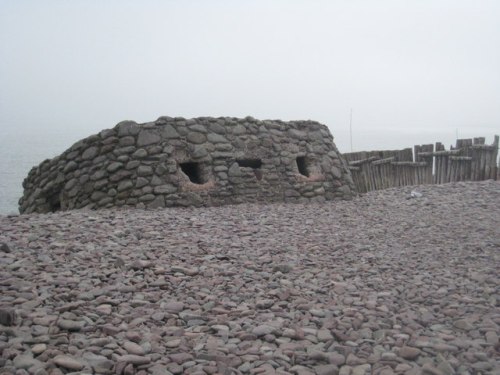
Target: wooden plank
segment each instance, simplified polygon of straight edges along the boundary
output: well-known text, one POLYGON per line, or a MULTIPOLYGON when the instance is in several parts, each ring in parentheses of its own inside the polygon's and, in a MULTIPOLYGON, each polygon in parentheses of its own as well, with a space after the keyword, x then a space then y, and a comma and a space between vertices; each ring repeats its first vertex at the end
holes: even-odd
POLYGON ((449 158, 452 160, 466 160, 468 161, 472 160, 472 157, 468 156, 450 156, 449 158))
POLYGON ((448 156, 445 154, 440 154, 436 155, 436 176, 435 176, 437 184, 441 184, 445 183, 447 178, 448 156))
POLYGON ((435 184, 439 183, 440 164, 440 158, 441 157, 437 156, 435 157, 434 158, 434 168, 433 183, 435 184))
POLYGON ((416 182, 421 185, 426 184, 427 184, 427 176, 428 165, 424 166, 426 167, 420 167, 418 168, 419 174, 419 180, 416 182))
POLYGON ((375 190, 379 190, 381 189, 380 180, 380 171, 378 166, 373 166, 375 165, 371 164, 372 174, 374 188, 375 190))
POLYGON ((380 159, 377 157, 370 157, 368 158, 359 160, 351 161, 350 160, 349 165, 353 166, 357 166, 363 164, 371 162, 380 159))
POLYGON ((423 151, 422 148, 424 146, 420 145, 415 145, 414 148, 414 161, 421 161, 419 157, 418 158, 418 153, 423 151))
POLYGON ((404 161, 400 162, 391 162, 392 165, 405 166, 427 166, 427 163, 425 162, 415 162, 404 161))
POLYGON ((398 161, 413 161, 413 152, 412 148, 406 148, 402 150, 401 150, 398 161))
POLYGON ((485 143, 485 137, 475 137, 477 138, 473 138, 473 145, 484 145, 485 143))
POLYGON ((463 160, 462 163, 462 170, 461 181, 470 181, 471 179, 471 174, 472 158, 469 160, 463 160))
POLYGON ((461 152, 460 148, 455 150, 446 150, 442 151, 426 152, 420 152, 419 155, 420 157, 431 156, 440 156, 445 155, 443 156, 454 155, 459 155, 461 152))
MULTIPOLYGON (((459 181, 463 181, 465 180, 466 168, 467 164, 469 163, 471 159, 461 159, 460 162, 460 166, 458 178, 459 181)), ((462 157, 465 158, 469 158, 467 157, 462 157)))
POLYGON ((372 178, 371 163, 364 163, 362 167, 366 174, 366 178, 368 189, 368 191, 370 191, 374 190, 372 178))
POLYGON ((362 193, 364 192, 359 182, 359 168, 355 169, 357 170, 352 170, 351 173, 352 178, 355 186, 358 193, 362 193))
POLYGON ((485 180, 490 179, 491 167, 491 157, 493 152, 491 151, 487 151, 489 152, 485 152, 485 158, 484 175, 483 179, 485 180))
POLYGON ((392 186, 392 165, 388 164, 384 164, 382 165, 384 172, 384 188, 388 188, 392 186))
POLYGON ((498 175, 500 171, 500 162, 499 160, 499 165, 497 165, 497 161, 499 145, 499 135, 495 135, 494 137, 494 141, 492 145, 493 146, 492 159, 491 158, 492 167, 491 171, 490 178, 496 180, 498 179, 498 175))
MULTIPOLYGON (((434 158, 432 155, 427 157, 423 157, 423 160, 427 162, 428 164, 426 171, 426 183, 428 184, 432 184, 433 182, 433 176, 434 162, 434 158)), ((431 154, 434 150, 434 144, 423 145, 423 151, 431 152, 431 154)))
POLYGON ((373 169, 371 163, 368 163, 364 165, 366 169, 367 173, 368 183, 369 183, 370 191, 375 190, 375 188, 373 178, 373 169))
POLYGON ((378 165, 380 173, 380 177, 381 179, 380 181, 381 185, 381 189, 385 189, 386 187, 386 164, 381 164, 379 165, 378 165))
POLYGON ((456 181, 455 178, 455 171, 456 165, 457 163, 452 160, 448 157, 448 170, 447 177, 448 175, 447 182, 452 182, 456 181))
POLYGON ((443 152, 444 172, 442 175, 442 179, 441 183, 446 183, 450 181, 450 172, 451 167, 449 159, 449 156, 453 155, 457 155, 460 154, 460 150, 451 150, 444 153, 443 152))
POLYGON ((477 171, 479 167, 478 166, 478 153, 477 149, 469 149, 469 153, 470 153, 472 159, 471 168, 471 173, 470 180, 475 181, 477 180, 477 176, 478 172, 477 171))
POLYGON ((366 167, 366 163, 360 165, 361 170, 360 173, 360 179, 363 186, 365 192, 366 192, 370 191, 368 182, 367 178, 366 167))
POLYGON ((372 161, 372 165, 377 165, 389 163, 395 160, 395 156, 387 158, 378 160, 376 160, 372 161))
POLYGON ((456 149, 459 149, 464 148, 473 144, 473 140, 469 138, 470 139, 457 139, 456 144, 456 149))
POLYGON ((454 162, 448 157, 448 164, 447 177, 446 182, 454 182, 455 180, 455 173, 456 163, 454 162))
POLYGON ((479 176, 479 180, 485 180, 486 166, 486 160, 488 152, 487 150, 483 149, 481 149, 479 153, 480 157, 480 163, 479 176))
POLYGON ((493 145, 475 144, 470 146, 468 146, 472 149, 493 150, 494 148, 494 146, 493 145))
POLYGON ((399 165, 390 163, 396 167, 395 172, 396 170, 397 183, 396 187, 397 185, 398 187, 402 186, 402 178, 401 167, 399 165))
POLYGON ((381 189, 380 178, 380 168, 372 163, 370 166, 370 167, 372 171, 373 185, 375 190, 379 190, 381 189))

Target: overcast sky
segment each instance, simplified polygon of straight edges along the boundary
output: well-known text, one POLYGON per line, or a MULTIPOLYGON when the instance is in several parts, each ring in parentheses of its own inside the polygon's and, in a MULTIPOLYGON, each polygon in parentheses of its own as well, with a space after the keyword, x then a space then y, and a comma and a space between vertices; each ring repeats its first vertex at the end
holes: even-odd
POLYGON ((74 134, 74 141, 127 119, 143 122, 154 120, 161 115, 192 117, 203 116, 251 116, 261 119, 313 119, 328 125, 341 151, 350 151, 349 114, 353 108, 353 150, 395 148, 442 141, 448 146, 456 137, 486 136, 488 144, 500 130, 500 0, 352 0, 346 1, 322 0, 258 0, 164 1, 88 0, 45 1, 0 0, 0 126, 2 131, 40 137, 45 132, 74 134))

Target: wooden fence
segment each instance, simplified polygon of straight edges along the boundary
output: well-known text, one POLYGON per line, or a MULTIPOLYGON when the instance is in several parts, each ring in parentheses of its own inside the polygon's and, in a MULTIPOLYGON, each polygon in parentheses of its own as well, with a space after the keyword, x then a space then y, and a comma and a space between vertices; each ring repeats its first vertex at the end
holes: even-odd
POLYGON ((422 145, 417 145, 412 149, 360 152, 342 154, 348 162, 355 185, 360 193, 393 187, 424 184, 439 184, 458 181, 475 181, 491 179, 499 179, 500 166, 497 165, 497 160, 499 141, 499 136, 495 135, 493 145, 485 145, 485 137, 457 140, 456 146, 447 151, 441 143, 422 145))

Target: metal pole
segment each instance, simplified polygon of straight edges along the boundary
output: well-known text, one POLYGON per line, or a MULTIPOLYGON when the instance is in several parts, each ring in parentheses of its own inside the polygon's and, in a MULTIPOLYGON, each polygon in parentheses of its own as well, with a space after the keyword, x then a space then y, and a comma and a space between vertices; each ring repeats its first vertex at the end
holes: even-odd
POLYGON ((351 107, 350 114, 350 142, 351 152, 353 152, 353 148, 352 133, 352 119, 353 111, 351 107))

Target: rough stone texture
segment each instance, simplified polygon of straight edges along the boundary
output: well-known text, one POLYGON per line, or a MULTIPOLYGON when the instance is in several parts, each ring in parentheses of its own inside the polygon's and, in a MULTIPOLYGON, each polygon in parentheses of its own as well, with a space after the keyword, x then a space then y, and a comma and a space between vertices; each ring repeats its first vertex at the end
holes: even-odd
POLYGON ((135 206, 139 208, 156 208, 176 206, 217 206, 227 204, 262 202, 305 202, 352 198, 355 189, 346 163, 340 155, 326 126, 312 121, 259 121, 252 118, 200 118, 192 119, 161 117, 156 121, 139 125, 131 121, 121 122, 112 129, 107 129, 78 142, 58 157, 45 161, 32 169, 23 183, 24 193, 19 202, 20 213, 42 213, 81 208, 95 209, 122 206, 135 206), (194 163, 183 169, 183 163, 194 163))
POLYGON ((5 374, 235 374, 406 374, 499 374, 500 324, 498 266, 500 262, 500 182, 490 181, 404 188, 373 192, 349 201, 301 204, 247 204, 205 208, 160 210, 114 209, 94 211, 78 210, 38 215, 0 216, 0 243, 9 244, 10 252, 0 252, 0 312, 16 313, 16 319, 7 318, 0 323, 0 373, 5 374), (423 197, 411 198, 411 191, 417 189, 423 197))

